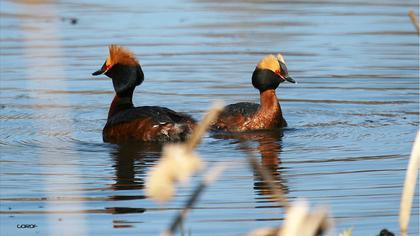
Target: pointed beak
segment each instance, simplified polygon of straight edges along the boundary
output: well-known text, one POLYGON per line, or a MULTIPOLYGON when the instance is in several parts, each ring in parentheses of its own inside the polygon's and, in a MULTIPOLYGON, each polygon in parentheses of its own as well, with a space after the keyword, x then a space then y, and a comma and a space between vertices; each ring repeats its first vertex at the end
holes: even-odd
POLYGON ((296 82, 293 78, 288 75, 284 76, 281 76, 283 80, 284 78, 284 80, 289 82, 292 83, 296 83, 296 82))
POLYGON ((110 66, 107 66, 106 63, 106 61, 101 68, 101 69, 98 70, 92 73, 93 76, 96 76, 107 72, 110 68, 110 66))
POLYGON ((291 83, 296 83, 296 82, 293 78, 289 76, 287 67, 286 66, 283 62, 279 61, 279 64, 283 73, 284 74, 279 73, 279 76, 285 81, 287 81, 291 83))
POLYGON ((96 76, 104 73, 105 71, 101 69, 99 70, 98 70, 92 73, 93 76, 96 76))

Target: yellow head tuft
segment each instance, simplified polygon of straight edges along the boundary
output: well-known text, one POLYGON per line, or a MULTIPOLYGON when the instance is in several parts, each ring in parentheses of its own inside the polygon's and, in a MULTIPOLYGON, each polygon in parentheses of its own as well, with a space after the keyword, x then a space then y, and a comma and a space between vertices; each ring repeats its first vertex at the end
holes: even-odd
POLYGON ((274 55, 270 54, 261 59, 257 65, 257 68, 262 69, 268 69, 274 72, 279 71, 280 69, 280 65, 277 58, 274 55))
POLYGON ((283 54, 278 53, 276 57, 278 61, 283 62, 281 63, 286 64, 284 59, 282 55, 283 54))

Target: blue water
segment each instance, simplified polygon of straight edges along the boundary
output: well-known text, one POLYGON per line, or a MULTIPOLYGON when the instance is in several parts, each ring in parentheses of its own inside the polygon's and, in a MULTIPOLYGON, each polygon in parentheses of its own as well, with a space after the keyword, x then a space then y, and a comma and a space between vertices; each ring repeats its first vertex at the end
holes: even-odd
MULTIPOLYGON (((251 146, 286 191, 289 199, 305 198, 313 205, 328 205, 337 232, 353 226, 353 235, 376 235, 384 227, 398 234, 398 216, 401 191, 410 152, 419 123, 419 38, 407 15, 409 9, 415 10, 418 17, 419 1, 360 1, 354 0, 332 1, 197 1, 185 0, 163 1, 39 1, 36 5, 25 1, 4 0, 0 4, 0 162, 0 235, 155 235, 164 230, 201 178, 201 174, 193 178, 190 185, 179 188, 174 200, 165 205, 156 204, 144 196, 144 179, 148 171, 160 158, 160 146, 120 146, 103 143, 101 133, 113 95, 112 82, 105 77, 93 78, 90 74, 100 67, 108 54, 107 45, 115 43, 127 46, 138 56, 145 75, 145 82, 136 89, 134 100, 135 105, 158 105, 189 113, 198 120, 214 99, 223 99, 227 104, 241 101, 258 102, 258 94, 249 81, 257 62, 266 54, 283 52, 290 74, 299 84, 281 84, 277 92, 288 126, 281 134, 249 137, 251 146), (36 229, 18 229, 18 224, 37 224, 36 229)), ((261 182, 244 162, 246 155, 238 148, 238 141, 207 135, 197 150, 209 166, 219 162, 234 163, 236 168, 227 170, 217 182, 205 191, 182 227, 193 235, 243 235, 259 227, 273 227, 283 224, 284 210, 268 200, 261 182)), ((419 235, 419 192, 417 187, 409 227, 409 235, 419 235)))

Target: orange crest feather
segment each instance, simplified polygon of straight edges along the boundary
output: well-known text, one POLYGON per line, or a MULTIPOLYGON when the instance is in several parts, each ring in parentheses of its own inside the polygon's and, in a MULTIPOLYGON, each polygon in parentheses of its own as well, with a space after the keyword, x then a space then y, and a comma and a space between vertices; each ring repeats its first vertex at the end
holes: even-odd
POLYGON ((122 46, 116 45, 110 45, 109 48, 109 56, 110 64, 116 65, 115 64, 131 65, 135 65, 139 64, 138 60, 136 58, 133 53, 126 48, 122 46))

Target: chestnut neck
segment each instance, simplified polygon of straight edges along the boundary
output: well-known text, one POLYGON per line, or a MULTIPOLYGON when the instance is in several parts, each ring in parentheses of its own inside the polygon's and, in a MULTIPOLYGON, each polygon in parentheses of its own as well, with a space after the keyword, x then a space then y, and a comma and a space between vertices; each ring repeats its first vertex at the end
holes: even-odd
POLYGON ((108 120, 114 115, 119 112, 134 107, 132 100, 134 89, 135 88, 131 88, 126 91, 121 93, 117 93, 114 97, 114 98, 110 106, 110 108, 108 114, 108 120))
POLYGON ((280 112, 281 115, 281 108, 279 103, 274 89, 266 89, 268 90, 260 91, 260 106, 259 111, 262 112, 267 113, 280 112))

